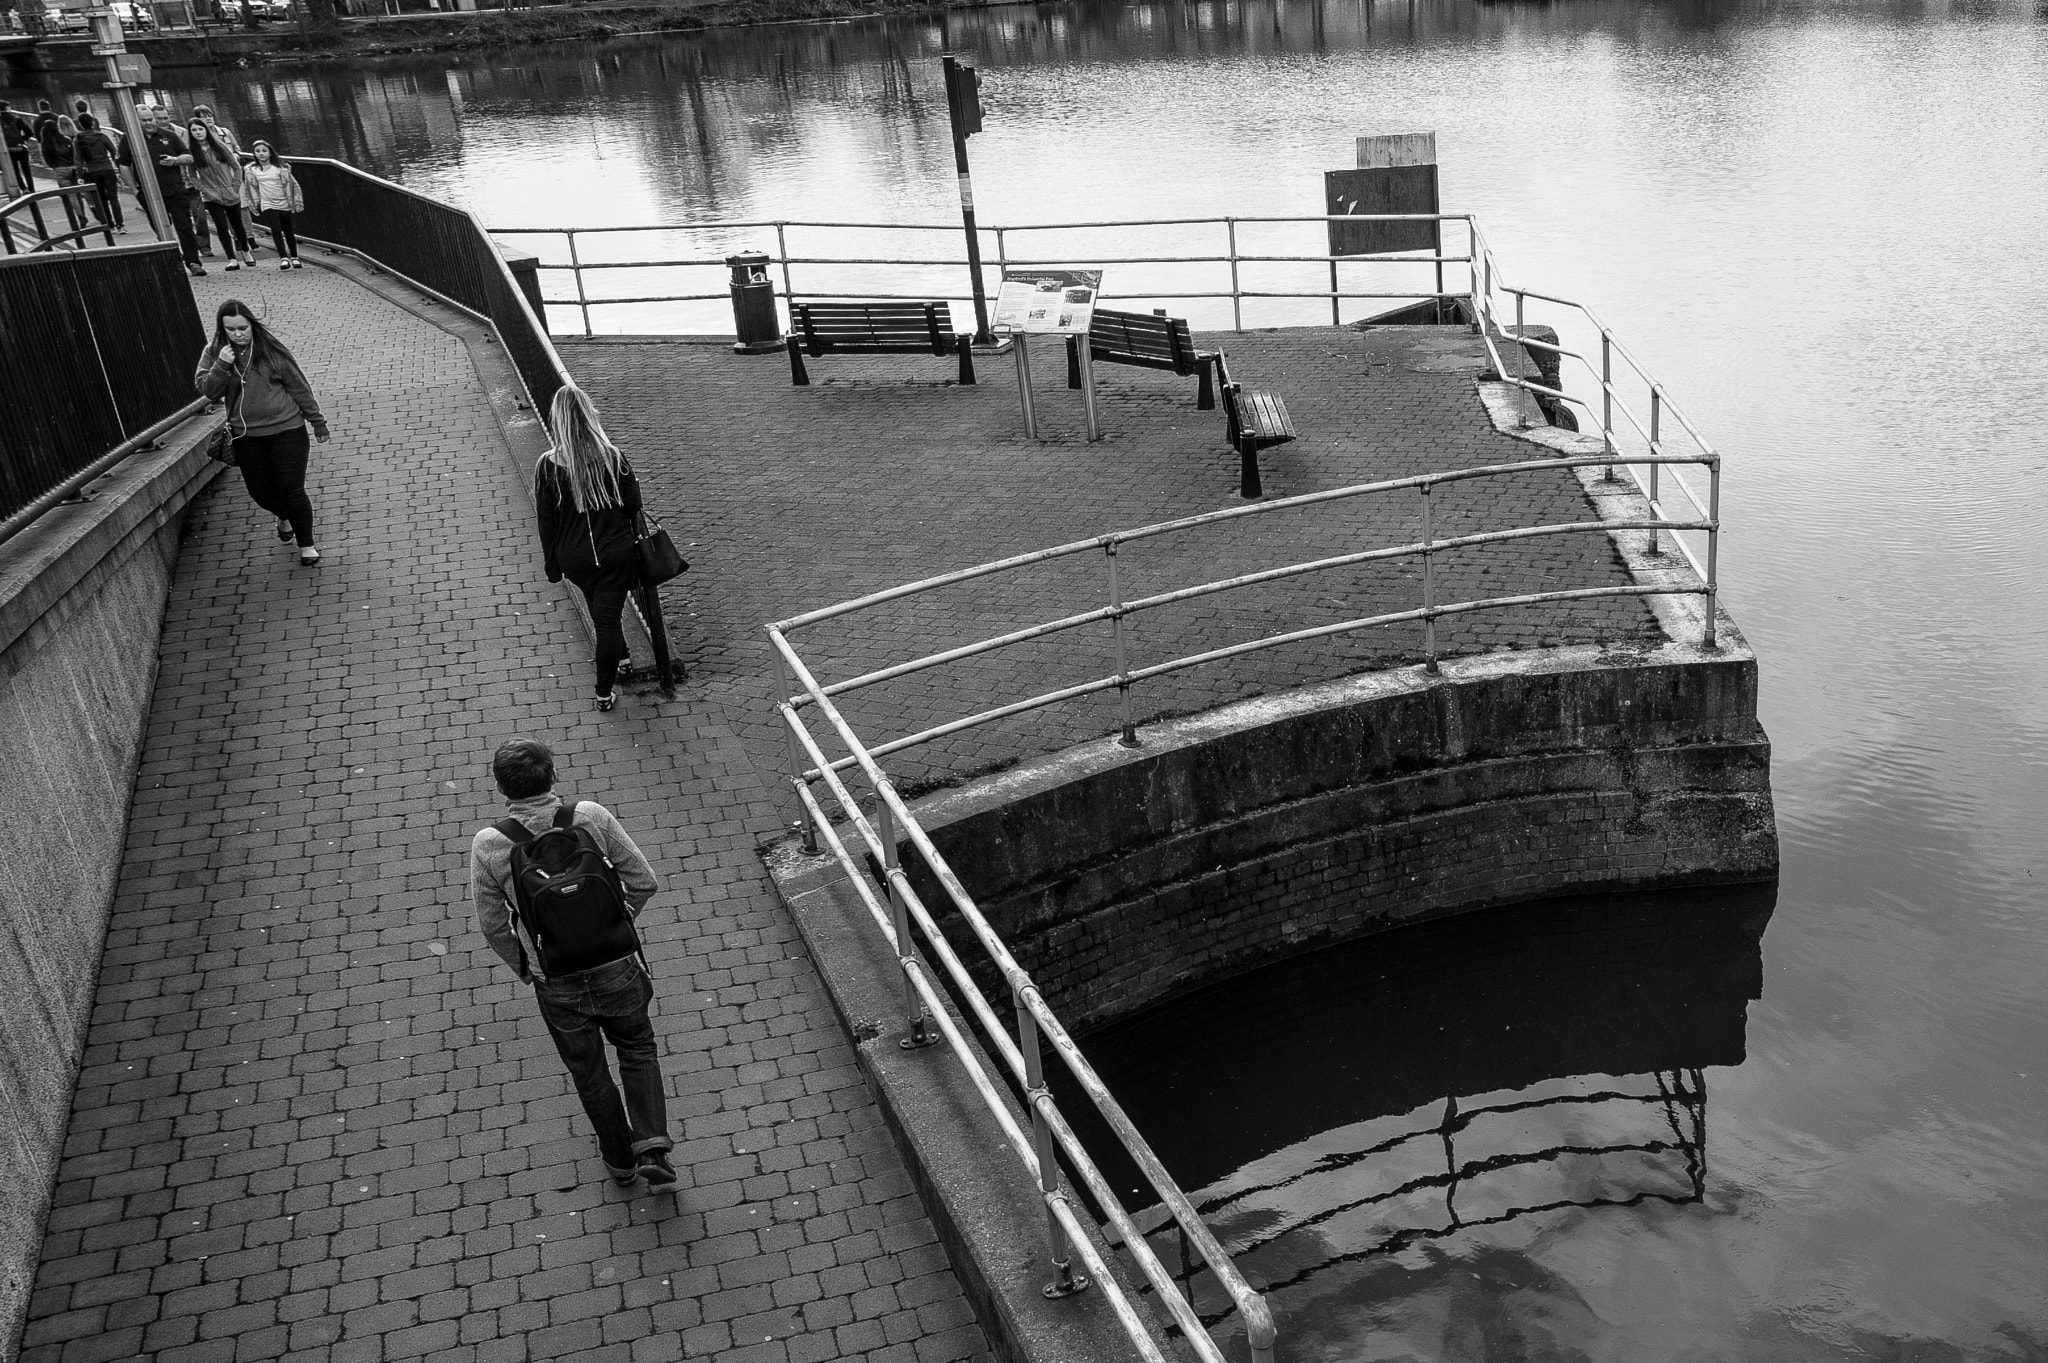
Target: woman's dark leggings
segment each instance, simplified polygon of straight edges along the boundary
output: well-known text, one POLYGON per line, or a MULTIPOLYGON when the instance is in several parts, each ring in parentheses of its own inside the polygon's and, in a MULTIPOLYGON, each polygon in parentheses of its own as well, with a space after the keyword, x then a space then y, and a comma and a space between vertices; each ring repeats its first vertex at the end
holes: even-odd
POLYGON ((215 234, 226 250, 231 240, 235 252, 246 252, 250 250, 249 238, 244 223, 242 210, 239 205, 221 204, 207 201, 205 205, 206 211, 212 220, 215 234))
POLYGON ((270 435, 242 436, 233 441, 236 461, 249 494, 259 506, 276 517, 289 520, 300 548, 313 546, 313 509, 304 486, 311 440, 304 425, 270 435))
POLYGON ((622 613, 629 590, 627 586, 600 583, 582 587, 593 621, 596 639, 596 695, 611 694, 619 665, 628 653, 622 626, 622 613))
POLYGON ((125 227, 122 209, 119 198, 119 181, 117 172, 108 170, 86 172, 86 179, 100 190, 104 203, 95 201, 92 206, 95 216, 102 222, 110 220, 117 229, 125 227))
POLYGON ((274 248, 281 257, 296 258, 298 254, 296 237, 293 226, 293 214, 282 210, 272 209, 264 211, 263 218, 271 233, 274 248))

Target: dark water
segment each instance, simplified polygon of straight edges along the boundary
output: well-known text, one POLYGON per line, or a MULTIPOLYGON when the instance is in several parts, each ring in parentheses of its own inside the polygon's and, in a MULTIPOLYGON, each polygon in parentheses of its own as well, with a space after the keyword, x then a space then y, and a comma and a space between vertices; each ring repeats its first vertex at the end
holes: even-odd
MULTIPOLYGON (((1478 213, 1516 278, 1599 307, 1726 453, 1724 597, 1759 653, 1785 864, 1738 1050, 1700 1049, 1611 1075, 1593 1037, 1559 1036, 1591 1057, 1525 1090, 1517 1075, 1468 1081, 1452 1055, 1427 1094, 1357 1026, 1344 1091, 1365 1096, 1334 1131, 1273 1127, 1270 1148, 1177 1152, 1212 1198, 1344 1148, 1441 1121, 1444 1099, 1553 1098, 1581 1076, 1653 1093, 1659 1068, 1687 1086, 1667 1103, 1548 1104, 1471 1139, 1526 1151, 1651 1139, 1664 1110, 1703 1116, 1704 1181, 1697 1199, 1555 1209, 1467 1229, 1307 1277, 1277 1303, 1294 1358, 1611 1359, 2048 1359, 2048 719, 2048 448, 2035 415, 2047 362, 2048 23, 2030 3, 1304 3, 1236 3, 1013 7, 914 21, 788 27, 536 50, 488 58, 169 79, 174 100, 211 99, 242 131, 345 157, 472 206, 504 228, 804 217, 947 221, 955 194, 934 56, 949 43, 977 51, 988 74, 989 131, 972 143, 983 215, 1011 222, 1317 210, 1321 169, 1346 165, 1357 133, 1435 128, 1448 207, 1478 213)), ((1681 951, 1621 963, 1588 945, 1580 974, 1488 983, 1570 1030, 1573 998, 1688 973, 1681 951)), ((1691 1189, 1684 1150, 1577 1156, 1554 1169, 1550 1191, 1691 1189)), ((1725 943, 1701 948, 1700 978, 1679 983, 1733 1027, 1725 943)), ((1366 1244, 1381 1224, 1320 1222, 1335 1254, 1366 1244)), ((674 240, 708 252, 756 244, 756 234, 706 231, 674 240)), ((1544 1187, 1489 1185, 1500 1207, 1555 1200, 1544 1187)), ((1154 1119, 1163 1134, 1220 1123, 1191 1112, 1154 1119)), ((1406 1166, 1393 1162, 1349 1195, 1398 1186, 1406 1166)), ((1284 1216, 1271 1203, 1235 1203, 1228 1215, 1284 1216)), ((1348 1030, 1305 1018, 1295 1039, 1348 1030)), ((1472 991, 1444 977, 1446 1010, 1472 991)))

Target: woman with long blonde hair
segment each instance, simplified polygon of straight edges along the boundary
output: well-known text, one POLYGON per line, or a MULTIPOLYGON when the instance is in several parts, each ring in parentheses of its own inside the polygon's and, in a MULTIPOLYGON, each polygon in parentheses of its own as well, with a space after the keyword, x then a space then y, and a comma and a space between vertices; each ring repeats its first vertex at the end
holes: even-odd
POLYGON ((614 681, 628 657, 622 629, 622 609, 639 576, 635 531, 641 509, 641 492, 630 464, 606 434, 588 394, 573 384, 564 384, 551 403, 549 424, 556 442, 535 466, 534 498, 548 579, 555 583, 566 577, 584 593, 596 630, 596 709, 609 712, 615 705, 614 681))

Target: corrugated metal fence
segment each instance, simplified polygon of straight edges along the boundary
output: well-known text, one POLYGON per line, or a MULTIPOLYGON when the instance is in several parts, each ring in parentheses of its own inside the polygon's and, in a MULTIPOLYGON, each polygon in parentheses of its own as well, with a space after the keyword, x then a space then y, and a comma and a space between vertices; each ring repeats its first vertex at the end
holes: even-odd
POLYGON ((538 412, 543 414, 564 380, 563 368, 545 329, 516 284, 489 235, 469 212, 433 200, 332 159, 293 157, 293 170, 304 191, 305 209, 294 221, 299 234, 350 249, 492 321, 538 412))
POLYGON ((151 243, 85 252, 60 252, 0 258, 0 362, 5 374, 5 401, 0 403, 0 527, 10 528, 42 497, 134 436, 194 401, 193 370, 207 339, 175 244, 151 243))

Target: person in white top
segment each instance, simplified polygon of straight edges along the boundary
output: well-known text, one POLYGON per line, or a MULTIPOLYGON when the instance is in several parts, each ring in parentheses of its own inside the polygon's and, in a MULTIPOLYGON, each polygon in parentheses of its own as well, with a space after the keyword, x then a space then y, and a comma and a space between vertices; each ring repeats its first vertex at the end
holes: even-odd
POLYGON ((280 269, 301 269, 292 218, 304 208, 303 194, 287 162, 277 155, 269 142, 259 139, 250 144, 254 162, 243 170, 242 205, 252 218, 265 223, 270 229, 275 250, 280 257, 280 269))

